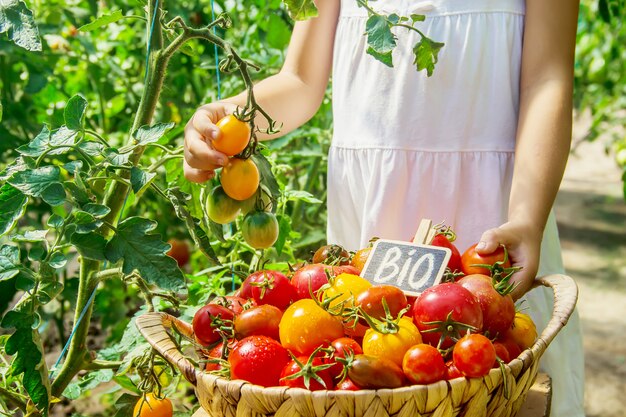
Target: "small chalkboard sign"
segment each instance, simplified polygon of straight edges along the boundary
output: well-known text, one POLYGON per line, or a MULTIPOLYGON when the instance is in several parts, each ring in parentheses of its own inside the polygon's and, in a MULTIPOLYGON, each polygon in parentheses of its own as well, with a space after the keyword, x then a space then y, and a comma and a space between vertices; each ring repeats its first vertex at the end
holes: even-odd
POLYGON ((430 220, 423 220, 416 234, 415 243, 380 239, 375 242, 362 271, 361 276, 376 285, 393 285, 403 290, 406 294, 417 296, 426 289, 440 282, 451 255, 450 249, 436 246, 425 245, 421 242, 429 241, 434 233, 430 227, 430 220))

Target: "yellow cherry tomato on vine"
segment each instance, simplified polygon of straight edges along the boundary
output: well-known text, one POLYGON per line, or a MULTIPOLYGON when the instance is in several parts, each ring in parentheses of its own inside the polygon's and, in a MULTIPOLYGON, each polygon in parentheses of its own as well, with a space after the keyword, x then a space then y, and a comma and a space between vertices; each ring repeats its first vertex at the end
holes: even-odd
POLYGON ((259 187, 260 179, 260 173, 255 163, 250 159, 231 158, 226 166, 223 167, 220 177, 220 181, 225 193, 230 197, 236 200, 245 200, 253 196, 259 187))
POLYGON ((363 354, 389 359, 401 367, 405 353, 413 346, 422 343, 422 339, 418 329, 409 318, 403 317, 397 323, 399 327, 395 333, 383 333, 371 328, 366 331, 363 340, 363 354))
POLYGON ((353 306, 356 299, 360 294, 372 286, 370 282, 363 278, 357 275, 346 273, 341 273, 335 277, 331 284, 324 292, 324 299, 329 299, 337 296, 330 304, 330 308, 332 308, 345 301, 344 307, 349 307, 353 306))
POLYGON ((219 151, 229 156, 232 156, 238 154, 244 150, 249 143, 251 132, 250 126, 245 122, 238 119, 232 114, 224 117, 217 122, 216 126, 220 129, 221 133, 218 138, 212 141, 214 148, 219 151))
POLYGON ((139 399, 134 408, 133 417, 173 417, 173 409, 171 401, 167 398, 158 399, 154 393, 149 393, 139 399))

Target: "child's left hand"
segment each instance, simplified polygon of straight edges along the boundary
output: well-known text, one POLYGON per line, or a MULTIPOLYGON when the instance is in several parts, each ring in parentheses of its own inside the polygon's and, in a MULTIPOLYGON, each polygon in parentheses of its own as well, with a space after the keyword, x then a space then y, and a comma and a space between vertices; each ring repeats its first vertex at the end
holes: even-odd
POLYGON ((518 266, 523 268, 512 276, 511 281, 517 285, 511 294, 514 300, 518 299, 531 289, 535 279, 539 264, 541 242, 543 234, 541 229, 524 224, 510 221, 496 228, 491 229, 484 232, 476 248, 477 252, 482 255, 486 255, 492 253, 502 244, 506 246, 512 266, 518 266))

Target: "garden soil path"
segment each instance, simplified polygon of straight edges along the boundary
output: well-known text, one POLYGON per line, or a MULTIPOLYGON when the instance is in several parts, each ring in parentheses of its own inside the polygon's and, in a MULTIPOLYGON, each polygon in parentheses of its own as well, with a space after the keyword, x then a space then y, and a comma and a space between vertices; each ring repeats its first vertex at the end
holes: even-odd
POLYGON ((585 408, 587 417, 626 417, 626 206, 622 194, 621 174, 613 159, 605 154, 603 142, 582 142, 574 146, 556 202, 555 209, 563 251, 563 257, 567 273, 577 281, 580 290, 578 308, 583 328, 583 339, 585 354, 585 408))

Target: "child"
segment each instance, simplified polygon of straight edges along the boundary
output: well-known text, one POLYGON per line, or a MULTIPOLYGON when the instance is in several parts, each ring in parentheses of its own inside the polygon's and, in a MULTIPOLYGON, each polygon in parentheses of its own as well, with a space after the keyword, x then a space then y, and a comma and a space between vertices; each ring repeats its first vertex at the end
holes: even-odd
MULTIPOLYGON (((390 0, 371 1, 370 6, 401 15, 426 14, 426 20, 418 27, 433 40, 445 43, 432 77, 415 70, 411 48, 420 39, 416 32, 397 28, 398 45, 393 54, 393 69, 366 54, 367 44, 364 34, 367 11, 354 0, 316 0, 320 17, 296 24, 282 71, 255 85, 256 100, 276 120, 283 123, 282 135, 310 120, 319 107, 332 70, 334 133, 328 160, 328 241, 353 250, 364 247, 372 236, 408 241, 422 218, 443 219, 457 232, 461 251, 479 239, 478 251, 486 255, 505 243, 514 264, 524 268, 513 277, 518 286, 514 297, 525 295, 537 274, 563 273, 556 223, 550 211, 567 161, 571 136, 573 62, 578 2, 569 0, 436 0, 432 1, 390 0)), ((583 417, 583 353, 577 313, 544 354, 542 364, 553 380, 552 417, 583 417)), ((200 107, 185 128, 185 175, 190 181, 202 182, 214 176, 213 170, 225 164, 225 156, 212 149, 210 140, 220 134, 213 123, 246 102, 244 94, 200 107)), ((539 288, 526 295, 530 312, 541 330, 551 315, 551 292, 539 288)))

